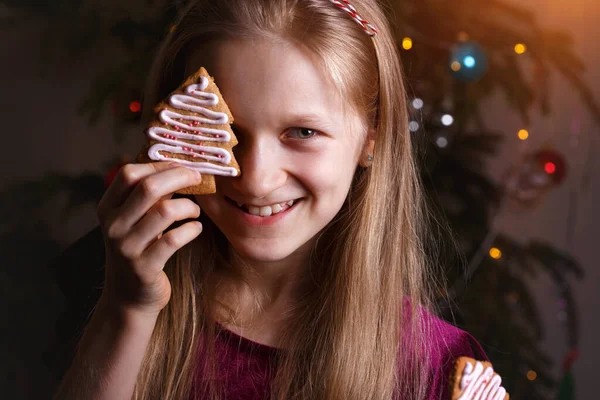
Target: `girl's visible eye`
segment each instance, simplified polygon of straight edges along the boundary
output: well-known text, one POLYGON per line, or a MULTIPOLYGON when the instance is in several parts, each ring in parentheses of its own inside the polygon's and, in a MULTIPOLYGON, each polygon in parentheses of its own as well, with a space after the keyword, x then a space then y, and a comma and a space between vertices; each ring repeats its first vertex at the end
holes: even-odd
POLYGON ((306 128, 292 128, 288 131, 290 132, 289 136, 299 139, 309 139, 313 137, 319 133, 317 130, 306 128))

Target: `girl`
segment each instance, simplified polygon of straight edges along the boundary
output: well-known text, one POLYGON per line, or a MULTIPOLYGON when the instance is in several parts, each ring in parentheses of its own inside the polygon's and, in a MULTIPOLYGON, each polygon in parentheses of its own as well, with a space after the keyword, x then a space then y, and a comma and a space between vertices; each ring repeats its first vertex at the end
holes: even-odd
POLYGON ((78 348, 77 354, 58 391, 56 399, 432 399, 445 398, 452 359, 462 354, 485 360, 484 352, 470 336, 431 315, 432 294, 439 286, 436 272, 423 253, 426 217, 407 125, 406 95, 396 46, 382 10, 375 0, 356 0, 352 3, 323 0, 192 0, 158 54, 149 82, 146 114, 201 65, 208 68, 236 118, 234 128, 240 144, 233 149, 243 174, 235 178, 217 178, 217 193, 206 196, 172 196, 176 190, 199 183, 201 177, 191 170, 165 163, 131 164, 123 167, 97 207, 106 250, 106 285, 78 348))

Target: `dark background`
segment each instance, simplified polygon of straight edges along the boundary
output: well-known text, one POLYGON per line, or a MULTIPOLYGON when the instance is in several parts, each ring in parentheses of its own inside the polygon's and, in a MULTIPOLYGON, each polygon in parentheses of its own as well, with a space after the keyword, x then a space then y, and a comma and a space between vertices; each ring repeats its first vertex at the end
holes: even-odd
MULTIPOLYGON (((40 32, 29 29, 7 32, 0 31, 0 85, 2 92, 0 99, 4 143, 0 186, 16 180, 39 177, 50 170, 73 174, 104 169, 107 158, 115 154, 136 153, 143 139, 140 131, 125 135, 125 142, 117 146, 111 135, 112 126, 109 114, 92 127, 75 112, 82 97, 88 90, 90 78, 103 67, 103 60, 120 56, 108 48, 84 64, 73 65, 68 63, 50 68, 40 63, 39 50, 40 32)), ((572 281, 580 316, 580 357, 574 364, 577 399, 598 399, 597 389, 600 325, 600 271, 598 264, 600 237, 600 212, 593 206, 600 204, 600 163, 588 163, 588 150, 597 155, 600 129, 586 111, 574 90, 556 76, 552 81, 552 103, 555 113, 549 117, 533 116, 529 146, 533 148, 549 142, 564 153, 569 164, 569 174, 566 182, 549 193, 540 205, 529 211, 505 210, 499 223, 501 230, 519 239, 540 238, 566 249, 577 258, 585 272, 585 279, 572 281), (574 192, 577 197, 576 220, 573 243, 566 243, 567 208, 574 192), (575 146, 568 135, 576 115, 581 122, 580 142, 575 146)), ((63 306, 63 300, 48 271, 36 257, 44 254, 31 239, 6 235, 3 240, 13 241, 18 253, 4 259, 0 274, 0 294, 3 306, 1 335, 3 366, 2 381, 8 389, 0 388, 3 398, 37 398, 51 388, 53 383, 42 362, 42 355, 51 340, 53 323, 63 306), (21 388, 19 394, 13 393, 14 388, 21 388)), ((594 0, 528 0, 526 4, 536 9, 542 25, 564 27, 573 34, 577 50, 588 67, 586 78, 596 97, 600 99, 600 3, 594 0)), ((555 374, 560 376, 560 362, 568 350, 565 327, 560 318, 556 292, 547 274, 540 274, 529 282, 538 302, 546 332, 543 343, 555 362, 555 374)), ((87 206, 67 216, 48 209, 47 216, 57 248, 73 242, 97 225, 94 207, 87 206)), ((508 110, 499 94, 485 105, 485 118, 491 126, 501 126, 503 131, 515 132, 522 128, 519 118, 508 110)), ((498 156, 490 165, 489 173, 499 179, 519 144, 516 137, 507 139, 498 156)))

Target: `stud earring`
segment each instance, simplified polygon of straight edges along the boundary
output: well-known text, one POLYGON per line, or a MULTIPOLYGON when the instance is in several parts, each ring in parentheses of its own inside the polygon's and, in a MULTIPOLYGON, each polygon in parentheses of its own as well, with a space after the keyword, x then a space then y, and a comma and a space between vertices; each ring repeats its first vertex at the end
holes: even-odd
POLYGON ((374 160, 373 159, 373 155, 368 155, 368 156, 367 160, 370 161, 374 160))

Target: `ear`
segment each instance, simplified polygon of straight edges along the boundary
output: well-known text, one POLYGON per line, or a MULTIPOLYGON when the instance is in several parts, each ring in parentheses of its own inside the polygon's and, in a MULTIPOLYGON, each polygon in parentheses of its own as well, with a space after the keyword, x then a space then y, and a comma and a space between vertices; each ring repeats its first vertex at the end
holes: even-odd
POLYGON ((360 155, 359 164, 361 167, 366 168, 370 167, 373 161, 368 159, 374 156, 375 136, 375 129, 369 129, 366 140, 360 155))

